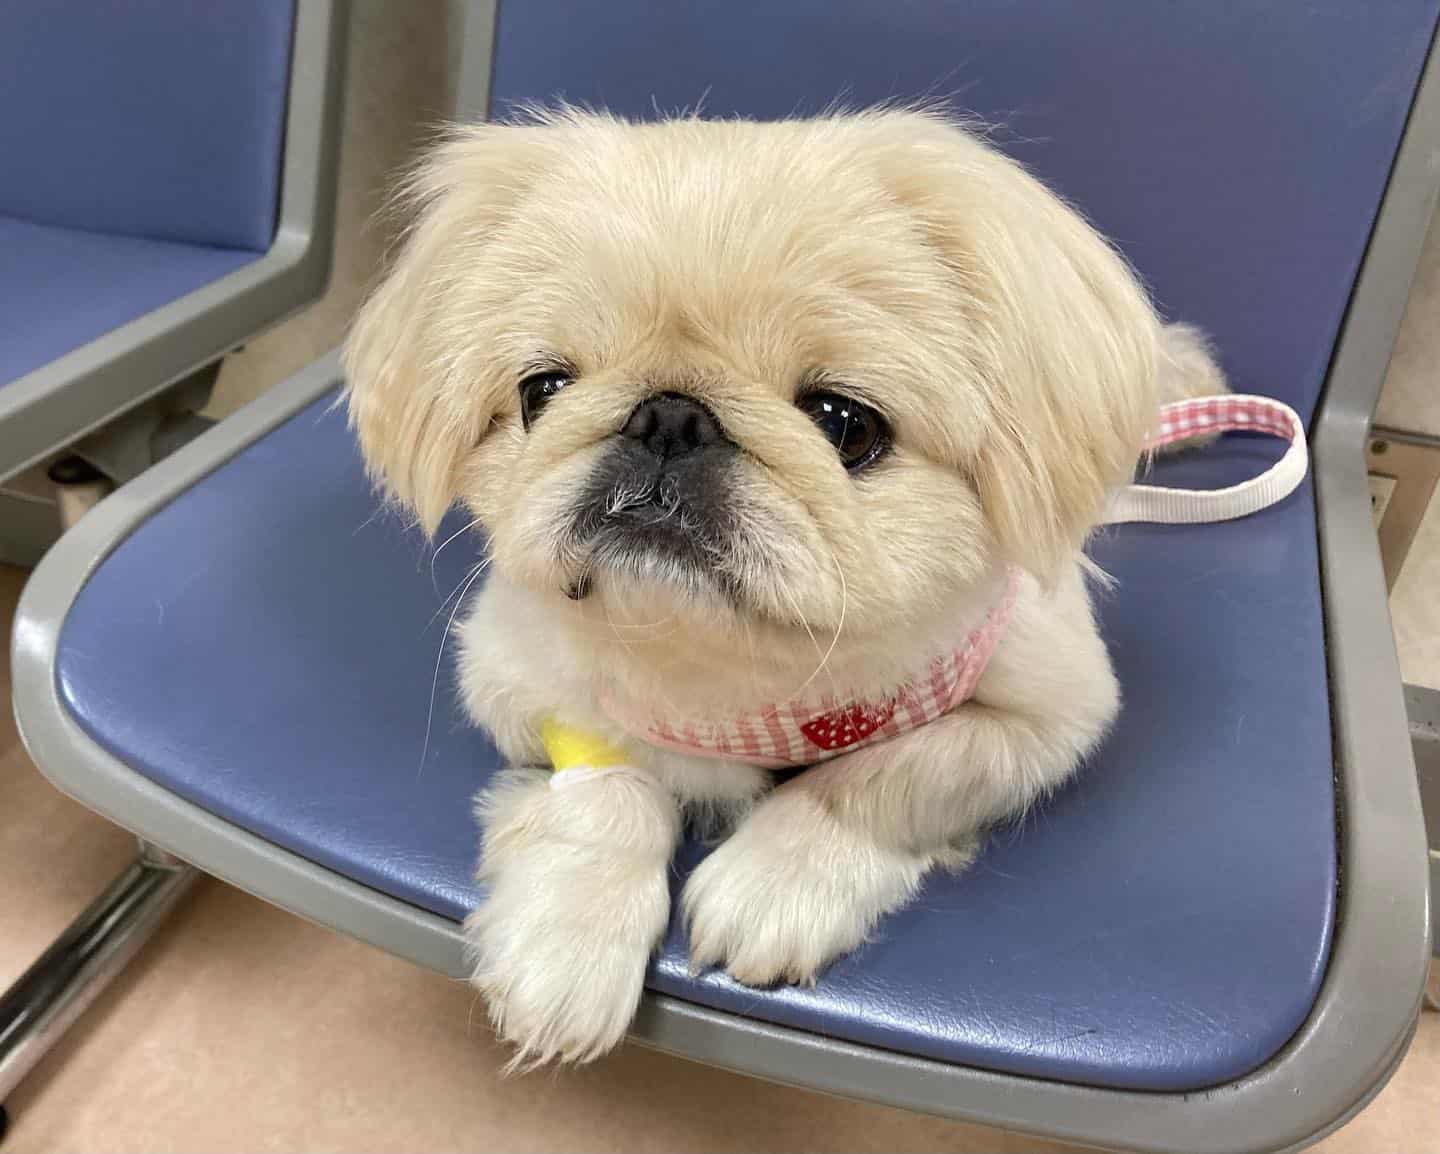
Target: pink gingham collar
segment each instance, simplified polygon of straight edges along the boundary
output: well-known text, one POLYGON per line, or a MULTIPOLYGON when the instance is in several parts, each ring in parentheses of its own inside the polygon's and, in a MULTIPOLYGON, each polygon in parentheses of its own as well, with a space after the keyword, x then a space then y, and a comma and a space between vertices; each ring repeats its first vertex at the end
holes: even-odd
POLYGON ((889 693, 839 704, 831 695, 794 699, 765 706, 727 721, 683 723, 670 719, 632 715, 608 699, 603 705, 608 716, 630 734, 646 743, 694 756, 741 762, 776 769, 810 765, 889 739, 933 721, 969 700, 1011 618, 1018 590, 1019 570, 1007 568, 1003 591, 982 622, 953 649, 932 659, 924 669, 889 693))

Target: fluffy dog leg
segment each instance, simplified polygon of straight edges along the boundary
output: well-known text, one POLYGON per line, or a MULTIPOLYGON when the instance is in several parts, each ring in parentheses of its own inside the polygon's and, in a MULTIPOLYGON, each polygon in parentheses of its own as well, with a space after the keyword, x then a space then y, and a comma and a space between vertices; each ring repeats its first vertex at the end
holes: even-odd
POLYGON ((816 767, 761 800, 737 833, 698 866, 683 894, 694 964, 722 963, 735 979, 758 986, 775 981, 810 982, 829 961, 861 944, 883 915, 908 902, 929 868, 961 868, 972 861, 986 826, 1018 814, 1069 777, 1084 754, 1098 742, 1118 708, 1118 687, 1084 601, 1084 587, 1075 573, 1051 596, 1027 586, 1004 644, 992 660, 979 698, 925 726, 816 767))
POLYGON ((883 916, 909 902, 927 871, 938 865, 958 870, 973 861, 984 827, 1022 810, 1069 775, 1079 753, 1047 728, 1010 713, 968 705, 922 729, 811 771, 760 802, 742 828, 698 867, 683 893, 694 965, 722 963, 734 979, 757 986, 779 981, 810 983, 827 963, 861 944, 883 916))
POLYGON ((667 867, 681 826, 677 806, 672 797, 643 772, 624 769, 554 790, 544 770, 511 770, 477 802, 485 832, 479 878, 487 894, 466 925, 474 963, 474 983, 485 996, 496 1032, 516 1048, 511 1068, 523 1068, 553 1060, 584 1062, 600 1056, 621 1041, 637 1006, 648 961, 668 921, 667 867))

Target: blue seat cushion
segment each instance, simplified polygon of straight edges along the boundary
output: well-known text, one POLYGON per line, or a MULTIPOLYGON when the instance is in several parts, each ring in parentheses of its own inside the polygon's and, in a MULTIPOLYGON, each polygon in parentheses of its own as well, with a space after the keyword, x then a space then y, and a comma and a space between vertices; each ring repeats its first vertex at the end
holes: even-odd
POLYGON ((1382 3, 1225 3, 1214 0, 966 0, 962 3, 881 0, 616 0, 582 5, 568 0, 517 0, 500 4, 491 98, 497 115, 516 103, 562 97, 643 119, 698 104, 707 116, 781 117, 844 105, 925 98, 996 126, 991 138, 1082 209, 1141 270, 1167 315, 1201 325, 1214 335, 1234 387, 1284 398, 1307 419, 1313 410, 1440 8, 1440 0, 1386 0, 1382 3))
POLYGON ((0 215, 0 365, 1 386, 102 335, 259 258, 256 252, 124 237, 41 225, 0 215))
MULTIPOLYGON (((1306 1018, 1326 965, 1336 893, 1335 805, 1312 493, 1307 485, 1279 506, 1241 522, 1184 528, 1129 526, 1104 532, 1093 553, 1118 581, 1100 607, 1128 703, 1114 733, 1073 785, 1019 825, 1001 830, 970 872, 931 877, 913 906, 884 921, 873 941, 829 969, 814 989, 745 990, 718 973, 688 974, 682 928, 673 924, 649 976, 651 988, 736 1013, 935 1059, 1076 1082, 1151 1090, 1194 1090, 1239 1076, 1270 1058, 1306 1018)), ((461 919, 480 897, 470 880, 477 840, 469 800, 497 768, 497 751, 457 711, 447 650, 425 756, 431 689, 449 610, 445 600, 476 561, 480 544, 464 536, 438 555, 393 516, 378 512, 352 438, 327 397, 268 434, 143 523, 92 574, 63 624, 56 669, 61 698, 90 736, 139 772, 201 806, 340 874, 448 918, 461 919)), ((1269 447, 1241 436, 1160 468, 1159 481, 1216 485, 1256 471, 1269 447)), ((705 850, 686 845, 677 882, 705 850)))
POLYGON ((53 225, 205 245, 266 250, 271 242, 277 217, 294 18, 294 0, 128 0, 101 4, 90 0, 0 3, 0 213, 53 225))

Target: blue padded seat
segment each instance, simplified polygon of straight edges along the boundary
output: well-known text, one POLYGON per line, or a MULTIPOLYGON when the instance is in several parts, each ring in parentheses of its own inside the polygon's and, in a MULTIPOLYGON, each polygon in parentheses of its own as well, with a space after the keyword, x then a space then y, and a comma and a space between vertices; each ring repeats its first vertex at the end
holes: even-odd
POLYGON ((270 248, 276 227, 295 13, 293 0, 219 5, 150 0, 97 5, 84 0, 0 5, 0 386, 257 259, 270 248))
POLYGON ((293 0, 192 3, 188 0, 137 0, 98 4, 90 0, 48 0, 0 6, 0 213, 46 224, 187 243, 264 251, 274 232, 295 11, 293 0))
MULTIPOLYGON (((1194 1089, 1241 1074, 1269 1058, 1305 1018, 1326 963, 1334 900, 1335 852, 1331 749, 1311 498, 1308 486, 1279 507, 1244 522, 1190 529, 1133 526, 1105 533, 1094 553, 1120 582, 1102 612, 1129 701, 1117 731, 1077 784, 1018 827, 1001 832, 972 872, 932 878, 913 907, 886 922, 876 941, 832 968, 815 989, 747 990, 714 973, 689 977, 680 927, 673 927, 650 976, 653 988, 748 1015, 951 1061, 1081 1082, 1148 1089, 1194 1089)), ((427 546, 392 515, 378 513, 342 415, 319 403, 303 411, 165 507, 112 553, 81 592, 62 630, 57 666, 61 696, 88 734, 130 766, 216 814, 353 879, 458 921, 478 898, 470 879, 477 838, 469 799, 498 765, 496 751, 457 712, 448 663, 438 689, 427 757, 421 765, 435 664, 454 591, 478 555, 469 537, 440 552, 432 582, 427 546)), ((1167 480, 1213 484, 1257 468, 1258 443, 1237 437, 1209 455, 1166 466, 1167 480)))
MULTIPOLYGON (((1093 554, 1118 580, 1101 611, 1128 702, 1116 730, 1074 784, 1021 824, 999 832, 972 871, 930 879, 917 901, 810 989, 742 989, 718 974, 688 975, 680 927, 673 926, 649 976, 652 988, 734 1013, 937 1059, 1079 1083, 1147 1090, 1191 1091, 1236 1078, 1272 1057, 1306 1018, 1326 967, 1336 900, 1335 800, 1313 493, 1308 483, 1280 506, 1238 523, 1188 528, 1129 526, 1101 534, 1093 554)), ((898 5, 880 0, 575 3, 529 0, 501 3, 493 81, 495 102, 562 95, 639 116, 704 100, 707 113, 770 115, 928 92, 1007 126, 996 139, 1080 205, 1142 271, 1167 313, 1208 327, 1235 384, 1313 411, 1440 0, 1361 6, 1094 3, 898 5)), ((468 801, 496 766, 495 750, 457 714, 446 664, 424 761, 430 692, 451 592, 477 557, 468 538, 443 551, 432 575, 426 545, 375 506, 343 419, 320 402, 269 433, 150 518, 94 571, 63 625, 55 670, 64 704, 92 738, 142 774, 270 841, 403 901, 458 921, 478 897, 469 879, 477 840, 468 801)), ((1254 472, 1266 450, 1242 436, 1160 468, 1162 482, 1217 485, 1254 472)), ((680 876, 704 849, 683 850, 680 876)))
POLYGON ((0 386, 158 307, 168 303, 259 258, 260 252, 164 241, 37 224, 0 215, 0 365, 0 386))

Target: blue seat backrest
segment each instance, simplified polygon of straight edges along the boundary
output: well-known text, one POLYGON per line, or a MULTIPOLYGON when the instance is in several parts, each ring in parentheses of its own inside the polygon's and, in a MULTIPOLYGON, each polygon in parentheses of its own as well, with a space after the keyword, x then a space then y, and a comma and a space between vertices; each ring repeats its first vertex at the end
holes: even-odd
POLYGON ((1131 258, 1167 315, 1196 322, 1213 333, 1235 388, 1282 397, 1307 415, 1313 411, 1435 23, 1440 0, 1231 3, 1214 0, 777 0, 501 0, 492 89, 496 116, 511 102, 564 97, 641 118, 700 103, 706 115, 772 118, 821 110, 837 99, 856 106, 889 99, 937 98, 1000 126, 995 140, 1083 210, 1131 258))
POLYGON ((6 0, 0 3, 0 214, 76 229, 260 251, 269 247, 275 229, 294 15, 293 0, 6 0))

